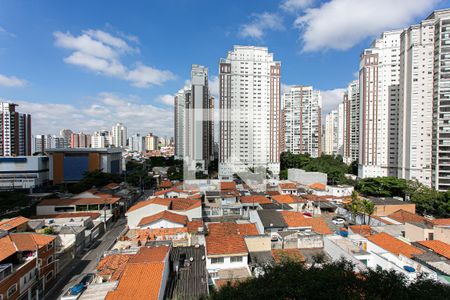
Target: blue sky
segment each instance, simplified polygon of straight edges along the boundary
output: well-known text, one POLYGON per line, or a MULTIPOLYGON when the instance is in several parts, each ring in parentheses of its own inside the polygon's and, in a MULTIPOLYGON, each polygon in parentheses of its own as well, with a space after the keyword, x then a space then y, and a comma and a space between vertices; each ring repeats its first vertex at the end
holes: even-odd
POLYGON ((56 133, 62 128, 88 132, 100 129, 109 129, 113 122, 123 121, 131 132, 153 132, 159 135, 172 135, 172 111, 171 96, 189 80, 190 64, 203 64, 209 68, 212 92, 217 93, 217 77, 218 62, 234 44, 267 46, 282 63, 282 82, 287 85, 298 84, 311 85, 323 91, 324 112, 329 111, 340 101, 342 90, 358 71, 358 56, 382 30, 402 28, 428 16, 433 9, 450 7, 450 1, 420 0, 286 0, 282 1, 268 0, 240 1, 236 0, 94 1, 41 1, 0 0, 0 98, 20 103, 20 110, 32 113, 34 134, 56 133))

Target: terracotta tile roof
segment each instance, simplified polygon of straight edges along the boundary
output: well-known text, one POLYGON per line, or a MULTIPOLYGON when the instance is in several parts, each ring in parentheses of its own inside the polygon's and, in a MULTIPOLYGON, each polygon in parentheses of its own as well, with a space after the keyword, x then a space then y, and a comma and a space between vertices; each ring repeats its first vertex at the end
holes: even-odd
POLYGON ((119 187, 121 186, 117 183, 110 183, 106 185, 102 188, 107 189, 114 189, 119 187))
POLYGON ((0 230, 10 231, 22 225, 26 224, 29 220, 30 219, 20 216, 17 217, 5 220, 0 221, 0 230))
POLYGON ((183 228, 170 228, 148 229, 136 229, 133 231, 137 234, 131 239, 135 241, 140 241, 141 243, 145 243, 146 241, 159 240, 170 240, 174 238, 176 236, 185 234, 189 230, 185 227, 181 227, 183 228))
POLYGON ((16 253, 16 248, 13 242, 9 236, 8 235, 0 239, 0 263, 5 259, 12 255, 16 253))
POLYGON ((400 209, 400 210, 395 211, 395 212, 388 215, 387 217, 403 224, 405 224, 407 222, 411 223, 412 222, 425 222, 426 220, 425 218, 416 214, 400 209))
POLYGON ((149 205, 154 204, 165 206, 170 210, 190 210, 201 206, 201 201, 197 199, 181 198, 161 198, 157 197, 157 198, 150 199, 143 201, 137 203, 128 209, 127 213, 137 210, 141 208, 149 205))
POLYGON ((57 214, 43 215, 34 216, 31 218, 36 219, 49 219, 68 218, 87 217, 92 217, 90 218, 94 220, 101 216, 101 214, 96 212, 75 212, 71 213, 61 213, 57 214))
POLYGON ((193 219, 193 220, 188 222, 187 224, 187 228, 188 232, 193 233, 197 233, 199 227, 204 227, 204 223, 202 219, 193 219))
POLYGON ((450 226, 450 218, 442 218, 440 219, 435 219, 430 221, 433 225, 438 226, 450 226))
POLYGON ((236 183, 234 181, 228 182, 222 182, 224 181, 220 182, 220 184, 219 189, 224 191, 225 190, 235 190, 236 188, 236 183))
POLYGON ((280 195, 279 191, 266 191, 266 194, 270 196, 280 195))
POLYGON ((418 241, 417 243, 430 249, 436 253, 447 258, 448 259, 450 259, 450 245, 446 243, 439 240, 427 240, 425 241, 418 241))
POLYGON ((272 255, 276 263, 284 262, 282 261, 287 259, 300 262, 304 262, 305 261, 305 257, 304 257, 299 249, 273 249, 272 251, 272 255))
POLYGON ((157 191, 152 194, 155 196, 161 196, 166 194, 170 192, 172 190, 170 189, 166 190, 163 190, 157 191))
POLYGON ((44 199, 36 205, 41 206, 51 206, 56 205, 54 206, 75 205, 79 205, 100 204, 112 204, 117 202, 121 199, 118 197, 111 197, 111 195, 108 196, 111 198, 106 198, 102 197, 98 198, 74 198, 52 199, 44 199))
POLYGON ((321 183, 317 182, 317 183, 310 184, 309 187, 316 190, 326 190, 326 185, 325 185, 321 183))
POLYGON ((371 227, 368 225, 352 225, 348 227, 350 228, 353 233, 361 235, 365 237, 372 235, 373 231, 371 227))
POLYGON ((163 180, 160 184, 159 187, 162 188, 171 188, 173 185, 171 181, 167 180, 163 180))
POLYGON ((241 254, 247 254, 248 252, 246 244, 243 236, 235 234, 231 235, 209 234, 211 235, 206 236, 206 245, 207 255, 220 255, 241 254))
POLYGON ((386 233, 382 232, 368 237, 368 240, 372 242, 382 248, 396 255, 400 255, 401 254, 409 258, 411 258, 415 255, 424 253, 425 252, 413 246, 394 237, 386 233))
POLYGON ((311 219, 312 225, 312 230, 317 233, 325 235, 332 234, 333 232, 328 225, 325 220, 319 217, 315 217, 311 219))
POLYGON ((14 233, 10 235, 11 239, 14 243, 18 251, 34 251, 37 247, 42 248, 50 243, 55 240, 55 236, 46 235, 34 233, 14 233))
POLYGON ((266 198, 265 196, 259 195, 252 195, 250 196, 241 196, 240 198, 240 202, 242 203, 246 203, 250 204, 254 203, 263 204, 268 204, 272 203, 270 199, 266 198))
POLYGON ((149 216, 142 218, 138 224, 138 226, 143 226, 160 220, 163 219, 171 222, 180 224, 185 225, 187 224, 188 220, 187 216, 174 213, 171 212, 166 210, 151 216, 149 216))
POLYGON ((121 276, 124 270, 127 263, 133 255, 130 254, 116 254, 110 255, 105 257, 101 259, 96 268, 98 275, 103 276, 110 276, 110 281, 114 281, 118 280, 121 276))
POLYGON ((108 292, 105 300, 138 300, 159 299, 160 295, 159 294, 163 279, 163 274, 165 266, 164 263, 144 263, 128 264, 126 267, 115 291, 108 292))
POLYGON ((284 190, 287 189, 291 190, 294 189, 296 190, 297 189, 297 185, 294 183, 288 182, 290 183, 280 183, 279 185, 280 189, 284 190))
POLYGON ((238 234, 246 236, 251 235, 258 235, 259 233, 258 231, 255 223, 245 223, 241 224, 237 224, 238 230, 238 234))
POLYGON ((281 214, 288 227, 312 227, 311 218, 305 218, 303 214, 301 212, 281 211, 280 212, 281 214))
POLYGON ((144 263, 163 262, 169 253, 170 247, 166 246, 161 246, 157 247, 142 247, 140 248, 138 253, 134 255, 130 258, 129 263, 144 263))
POLYGON ((284 211, 280 211, 283 218, 288 227, 310 227, 312 231, 321 234, 331 234, 333 233, 326 222, 326 221, 319 217, 309 218, 311 217, 306 217, 300 212, 284 211))
POLYGON ((305 200, 300 198, 300 197, 292 195, 274 195, 276 196, 272 196, 272 199, 277 202, 281 204, 287 204, 300 203, 304 203, 305 201, 305 200))

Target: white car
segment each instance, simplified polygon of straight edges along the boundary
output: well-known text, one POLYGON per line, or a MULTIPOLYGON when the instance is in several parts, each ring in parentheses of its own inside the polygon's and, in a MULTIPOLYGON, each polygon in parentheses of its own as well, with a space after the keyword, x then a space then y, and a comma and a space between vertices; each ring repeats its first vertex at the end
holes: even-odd
POLYGON ((333 220, 332 219, 332 223, 336 225, 343 225, 345 224, 345 220, 341 218, 337 218, 333 220))

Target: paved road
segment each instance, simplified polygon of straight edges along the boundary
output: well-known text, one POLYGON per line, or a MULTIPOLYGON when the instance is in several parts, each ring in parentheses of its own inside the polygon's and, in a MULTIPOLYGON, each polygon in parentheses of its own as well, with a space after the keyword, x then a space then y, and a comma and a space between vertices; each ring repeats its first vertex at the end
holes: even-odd
POLYGON ((100 259, 105 251, 109 250, 120 234, 124 230, 126 223, 126 219, 122 217, 100 239, 101 243, 95 248, 88 252, 81 258, 77 258, 58 274, 59 279, 55 284, 48 292, 45 297, 45 299, 53 300, 57 300, 61 295, 64 292, 70 287, 76 284, 85 274, 93 272, 100 259))

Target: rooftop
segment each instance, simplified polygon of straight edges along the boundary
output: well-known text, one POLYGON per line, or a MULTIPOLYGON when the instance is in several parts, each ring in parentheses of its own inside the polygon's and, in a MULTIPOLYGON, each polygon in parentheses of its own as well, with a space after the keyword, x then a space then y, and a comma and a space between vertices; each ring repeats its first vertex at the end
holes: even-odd
POLYGON ((51 199, 44 199, 36 205, 41 206, 54 206, 77 205, 88 205, 93 204, 93 205, 97 204, 101 205, 102 204, 113 204, 119 201, 121 199, 117 197, 113 197, 107 198, 99 197, 101 198, 73 198, 51 199))
POLYGON ((281 204, 289 204, 300 203, 304 203, 305 201, 305 200, 297 196, 291 195, 276 195, 272 196, 272 198, 273 200, 281 204))
POLYGON ((114 281, 118 280, 121 276, 124 270, 127 263, 130 259, 132 255, 130 254, 112 254, 114 255, 109 255, 101 259, 96 268, 99 276, 110 276, 110 281, 114 281))
POLYGON ((153 198, 143 201, 139 202, 128 209, 127 213, 129 213, 149 205, 153 204, 157 205, 166 206, 170 210, 190 210, 201 206, 201 200, 197 199, 181 198, 153 198))
POLYGON ((401 254, 411 259, 415 255, 425 253, 421 250, 384 232, 373 235, 369 236, 368 239, 370 241, 389 252, 390 252, 396 255, 400 255, 401 254))
POLYGON ((211 234, 206 237, 206 250, 208 256, 214 255, 223 256, 221 255, 241 254, 246 255, 248 252, 246 244, 243 236, 239 235, 231 235, 211 234))
POLYGON ((259 234, 256 227, 255 223, 242 223, 238 224, 233 222, 223 222, 219 223, 208 223, 209 234, 212 235, 257 235, 259 234))
POLYGON ((273 249, 272 252, 273 257, 275 261, 275 262, 279 263, 284 261, 285 260, 290 260, 299 262, 303 262, 305 261, 305 257, 304 257, 299 249, 273 249))
POLYGON ((17 217, 0 221, 0 230, 10 231, 13 230, 18 227, 25 224, 29 221, 29 219, 21 216, 19 216, 17 217))
POLYGON ((259 204, 268 204, 272 203, 272 201, 266 197, 261 195, 251 195, 249 196, 242 196, 240 197, 240 201, 241 203, 250 204, 256 203, 259 204))
POLYGON ((400 209, 388 215, 387 217, 403 224, 407 223, 416 222, 425 222, 426 220, 425 218, 416 214, 400 209))
POLYGON ((261 210, 258 210, 257 212, 264 227, 267 228, 284 228, 288 227, 284 219, 279 211, 272 209, 265 209, 261 210))
POLYGON ((141 219, 138 225, 138 226, 142 226, 153 223, 160 220, 166 220, 171 222, 174 223, 185 225, 187 225, 188 220, 187 216, 178 214, 177 214, 166 210, 161 212, 154 215, 145 217, 141 219))
POLYGON ((423 246, 448 259, 450 259, 450 245, 446 243, 439 240, 429 240, 425 241, 421 241, 417 242, 419 244, 423 246))
POLYGON ((368 199, 377 205, 408 205, 413 204, 410 202, 406 202, 395 198, 383 197, 380 198, 376 197, 368 197, 368 199))

